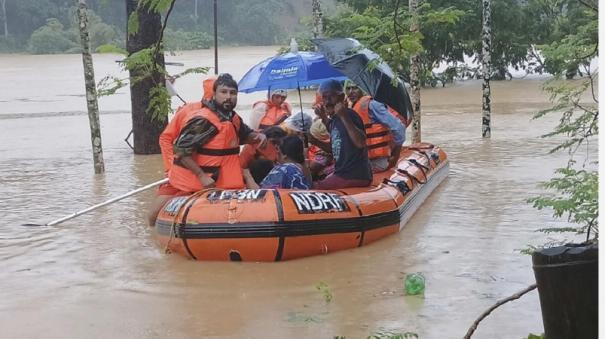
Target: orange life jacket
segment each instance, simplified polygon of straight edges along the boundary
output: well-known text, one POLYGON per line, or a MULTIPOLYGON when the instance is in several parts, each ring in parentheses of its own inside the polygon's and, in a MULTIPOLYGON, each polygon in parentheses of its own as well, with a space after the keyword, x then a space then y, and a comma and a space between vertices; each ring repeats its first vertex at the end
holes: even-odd
POLYGON ((267 105, 267 111, 261 120, 259 125, 259 129, 263 130, 269 127, 281 124, 290 114, 291 116, 292 109, 290 104, 284 101, 281 105, 277 106, 278 105, 273 104, 271 100, 265 100, 254 103, 253 107, 260 103, 263 103, 267 105))
POLYGON ((395 110, 389 106, 387 104, 387 110, 395 117, 404 125, 404 128, 407 128, 411 122, 411 118, 405 115, 400 114, 395 110))
POLYGON ((168 172, 172 166, 174 159, 174 155, 173 146, 174 142, 178 137, 183 127, 191 118, 194 114, 202 108, 202 102, 195 102, 193 103, 188 103, 178 108, 175 114, 159 137, 159 143, 161 150, 164 167, 165 171, 168 172))
POLYGON ((369 96, 363 96, 353 105, 353 110, 359 114, 364 124, 367 139, 366 141, 369 155, 369 159, 374 159, 384 157, 389 157, 391 154, 391 145, 392 139, 390 130, 379 123, 372 123, 369 114, 369 105, 372 98, 369 96))
POLYGON ((216 77, 211 77, 204 80, 203 81, 203 87, 202 85, 203 91, 203 99, 209 100, 212 99, 213 95, 214 95, 214 91, 213 87, 216 80, 216 77))
MULTIPOLYGON (((202 169, 205 173, 213 178, 216 183, 216 187, 226 189, 240 189, 245 187, 239 157, 239 142, 238 133, 241 126, 241 119, 236 113, 231 121, 221 121, 217 114, 208 108, 205 107, 197 111, 192 116, 199 116, 208 120, 217 128, 218 132, 210 141, 199 148, 192 156, 194 160, 202 169)), ((170 169, 168 178, 171 185, 179 190, 187 192, 194 192, 203 189, 202 185, 198 178, 193 172, 177 163, 175 163, 170 169)))
MULTIPOLYGON (((177 109, 175 114, 159 137, 159 143, 161 150, 164 169, 167 174, 170 169, 174 161, 174 155, 173 146, 174 142, 178 137, 185 124, 190 120, 194 113, 202 108, 202 102, 187 103, 181 106, 177 109)), ((210 78, 203 80, 203 95, 202 99, 211 100, 214 94, 213 85, 216 80, 215 76, 210 78)))

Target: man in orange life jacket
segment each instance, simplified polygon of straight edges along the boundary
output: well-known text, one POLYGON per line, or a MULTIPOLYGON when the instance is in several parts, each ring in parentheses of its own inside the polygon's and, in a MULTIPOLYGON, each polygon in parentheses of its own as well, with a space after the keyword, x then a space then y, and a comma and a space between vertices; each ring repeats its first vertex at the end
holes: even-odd
POLYGON ((384 171, 394 166, 398 160, 402 145, 405 140, 405 127, 402 123, 395 115, 390 112, 385 104, 375 101, 369 96, 364 96, 362 90, 355 84, 349 81, 345 88, 347 97, 353 110, 357 112, 363 121, 367 138, 367 143, 372 170, 375 173, 384 171))
POLYGON ((236 106, 238 90, 236 81, 228 74, 221 74, 214 84, 214 96, 208 107, 204 107, 193 116, 182 130, 174 145, 175 161, 169 172, 169 180, 172 186, 182 191, 191 193, 205 188, 216 187, 228 189, 236 189, 245 187, 242 171, 239 160, 239 145, 246 143, 259 143, 263 148, 266 142, 266 136, 249 128, 233 110, 236 106))
MULTIPOLYGON (((213 87, 217 77, 210 77, 210 78, 203 80, 203 96, 201 101, 186 103, 178 108, 175 114, 159 137, 159 143, 161 150, 164 167, 166 174, 172 166, 174 159, 173 145, 185 124, 192 116, 197 111, 203 107, 207 107, 209 102, 212 100, 214 93, 213 87)), ((160 191, 164 188, 170 185, 164 185, 160 187, 160 191)))
POLYGON ((287 91, 283 89, 277 89, 269 91, 269 100, 259 101, 253 104, 252 118, 251 127, 263 130, 273 126, 277 126, 286 120, 292 113, 291 105, 285 101, 287 97, 287 91))
MULTIPOLYGON (((175 141, 180 134, 182 129, 189 119, 205 106, 207 106, 212 99, 214 94, 213 87, 217 77, 212 77, 207 79, 203 80, 203 96, 201 101, 187 103, 179 107, 175 114, 159 137, 159 143, 161 151, 165 174, 167 177, 169 171, 173 164, 174 160, 174 156, 173 145, 175 141)), ((166 202, 175 196, 184 195, 187 193, 174 188, 170 183, 159 185, 156 198, 149 209, 147 216, 149 225, 153 225, 160 210, 166 202)))
POLYGON ((159 194, 149 215, 149 223, 153 224, 161 206, 172 196, 191 194, 204 188, 216 187, 230 189, 245 188, 244 179, 239 160, 239 143, 257 143, 263 146, 267 143, 265 135, 255 132, 242 122, 241 118, 233 110, 237 103, 237 84, 230 74, 221 74, 213 84, 213 95, 211 100, 202 102, 200 109, 192 109, 180 118, 186 123, 180 130, 178 137, 173 146, 174 151, 173 164, 169 165, 168 175, 169 181, 168 190, 160 188, 159 194))

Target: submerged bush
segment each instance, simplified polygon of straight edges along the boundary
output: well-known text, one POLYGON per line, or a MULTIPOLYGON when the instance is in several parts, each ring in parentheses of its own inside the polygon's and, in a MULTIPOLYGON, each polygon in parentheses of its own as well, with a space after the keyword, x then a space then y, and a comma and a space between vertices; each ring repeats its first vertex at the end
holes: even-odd
POLYGON ((163 40, 165 48, 169 50, 185 50, 206 49, 210 48, 213 39, 210 35, 203 32, 187 32, 180 30, 174 30, 167 28, 164 33, 164 36, 163 40))
POLYGON ((51 18, 47 20, 46 25, 39 28, 31 34, 28 44, 28 50, 34 54, 44 54, 63 53, 70 49, 78 46, 76 43, 68 38, 68 33, 63 30, 63 24, 61 24, 57 18, 51 18))

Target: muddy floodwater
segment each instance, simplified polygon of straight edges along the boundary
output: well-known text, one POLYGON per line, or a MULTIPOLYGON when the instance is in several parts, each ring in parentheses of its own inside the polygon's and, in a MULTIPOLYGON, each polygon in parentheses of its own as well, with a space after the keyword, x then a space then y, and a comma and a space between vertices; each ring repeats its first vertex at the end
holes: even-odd
MULTIPOLYGON (((131 129, 129 93, 125 90, 100 101, 102 133, 106 173, 94 176, 80 55, 0 55, 0 267, 0 327, 3 338, 284 338, 363 338, 378 331, 415 332, 422 338, 461 338, 476 317, 493 303, 534 283, 530 257, 517 252, 528 244, 544 243, 549 237, 534 230, 552 224, 550 212, 533 210, 524 200, 541 192, 537 184, 551 177, 554 169, 566 165, 566 154, 546 154, 559 140, 539 138, 556 125, 557 115, 532 121, 532 114, 549 104, 541 89, 544 79, 525 79, 493 83, 492 139, 481 139, 481 82, 470 81, 422 91, 422 139, 439 145, 448 153, 451 163, 450 175, 432 194, 399 234, 360 248, 287 262, 267 263, 197 262, 166 254, 154 243, 153 230, 146 226, 143 216, 155 193, 151 190, 53 227, 26 227, 25 222, 47 222, 163 178, 161 156, 134 156, 124 139, 131 129), (422 272, 426 278, 425 298, 403 295, 403 277, 411 272, 422 272), (322 293, 316 287, 321 281, 327 286, 322 293), (325 292, 333 296, 326 302, 325 292)), ((543 331, 538 295, 535 291, 498 309, 480 324, 475 338, 520 338, 543 331)), ((276 47, 222 48, 220 72, 231 72, 238 80, 249 67, 276 52, 276 47)), ((166 61, 181 62, 190 67, 213 65, 212 50, 169 55, 166 61)), ((177 80, 177 92, 188 101, 201 97, 201 75, 196 75, 177 80)), ((94 55, 97 80, 108 74, 120 75, 115 55, 94 55)), ((245 117, 252 103, 266 94, 240 95, 241 114, 245 117)), ((312 93, 304 94, 304 106, 308 107, 312 93)), ((185 67, 169 66, 171 74, 185 67)), ((289 96, 295 108, 296 95, 289 96)))

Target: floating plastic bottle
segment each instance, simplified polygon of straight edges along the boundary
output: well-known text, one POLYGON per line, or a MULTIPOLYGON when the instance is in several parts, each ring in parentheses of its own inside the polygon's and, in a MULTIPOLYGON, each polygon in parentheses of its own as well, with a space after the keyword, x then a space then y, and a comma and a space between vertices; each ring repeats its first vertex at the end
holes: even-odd
POLYGON ((406 295, 415 295, 424 294, 425 288, 425 280, 424 276, 420 273, 412 273, 406 275, 404 284, 406 295))

